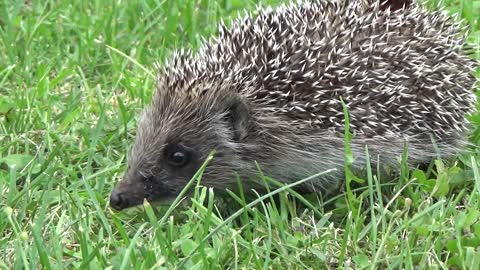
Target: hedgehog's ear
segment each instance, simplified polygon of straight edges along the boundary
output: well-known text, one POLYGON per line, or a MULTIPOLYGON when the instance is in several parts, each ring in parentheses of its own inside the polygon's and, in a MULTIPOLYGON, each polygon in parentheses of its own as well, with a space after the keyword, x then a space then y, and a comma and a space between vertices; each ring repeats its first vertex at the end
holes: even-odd
POLYGON ((234 137, 233 139, 236 141, 243 141, 247 137, 249 133, 251 120, 250 117, 250 112, 246 100, 238 96, 233 97, 235 98, 230 99, 226 108, 226 119, 232 126, 234 137))

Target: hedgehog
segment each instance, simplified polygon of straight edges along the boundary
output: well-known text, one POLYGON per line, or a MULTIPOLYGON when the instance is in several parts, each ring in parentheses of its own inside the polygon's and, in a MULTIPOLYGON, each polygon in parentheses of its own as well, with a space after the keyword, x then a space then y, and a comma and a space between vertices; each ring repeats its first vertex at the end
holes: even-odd
POLYGON ((372 0, 305 0, 273 7, 259 7, 253 17, 249 12, 233 21, 229 27, 221 22, 217 36, 204 41, 197 51, 177 50, 158 71, 155 90, 151 103, 140 118, 134 144, 129 154, 127 171, 110 196, 110 206, 119 210, 142 204, 145 199, 151 202, 168 202, 177 196, 211 153, 215 151, 213 158, 203 172, 201 184, 217 191, 235 190, 240 179, 246 190, 261 189, 265 184, 260 181, 259 172, 284 183, 291 183, 328 169, 337 168, 335 172, 313 178, 296 188, 301 193, 335 194, 344 180, 344 156, 345 107, 349 114, 350 131, 355 135, 349 144, 356 159, 352 166, 361 170, 366 164, 365 149, 367 145, 372 161, 395 169, 404 148, 408 148, 408 163, 413 166, 430 163, 434 158, 450 158, 466 145, 469 125, 465 116, 474 110, 475 96, 472 90, 476 81, 473 71, 478 63, 470 57, 465 43, 467 29, 443 10, 430 11, 409 1, 387 1, 382 3, 372 0))

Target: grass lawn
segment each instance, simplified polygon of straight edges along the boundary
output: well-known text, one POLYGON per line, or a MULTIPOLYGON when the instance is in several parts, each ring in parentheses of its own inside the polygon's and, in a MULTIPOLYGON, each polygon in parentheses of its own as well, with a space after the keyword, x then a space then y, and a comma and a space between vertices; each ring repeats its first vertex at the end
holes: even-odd
MULTIPOLYGON (((403 164, 399 178, 390 183, 370 175, 355 193, 341 195, 322 203, 314 198, 304 198, 282 191, 275 201, 270 197, 246 202, 240 198, 229 211, 219 211, 209 195, 213 191, 194 185, 197 195, 187 204, 175 209, 154 209, 149 205, 128 211, 114 213, 108 205, 108 195, 126 168, 126 155, 132 143, 138 114, 151 98, 154 82, 151 75, 155 61, 162 62, 174 48, 199 46, 202 37, 215 33, 217 22, 235 17, 243 9, 253 10, 257 3, 253 1, 229 0, 172 0, 92 1, 70 0, 24 1, 0 0, 0 269, 271 269, 366 269, 480 269, 480 151, 475 149, 453 162, 438 162, 426 171, 409 169, 403 164)), ((433 8, 439 4, 463 18, 471 27, 470 42, 476 49, 476 58, 480 60, 480 0, 432 0, 427 4, 433 8)), ((478 145, 480 141, 480 114, 471 118, 475 126, 471 141, 478 145)), ((261 4, 279 4, 273 0, 261 4)))

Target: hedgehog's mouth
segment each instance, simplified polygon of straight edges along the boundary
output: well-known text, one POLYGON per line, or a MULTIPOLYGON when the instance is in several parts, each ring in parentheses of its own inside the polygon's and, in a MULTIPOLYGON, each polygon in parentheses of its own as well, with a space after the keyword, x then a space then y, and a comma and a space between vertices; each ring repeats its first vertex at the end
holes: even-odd
POLYGON ((165 191, 161 192, 156 192, 153 190, 145 190, 145 194, 140 194, 127 190, 120 188, 115 188, 110 195, 110 206, 114 209, 118 211, 142 205, 146 199, 149 203, 153 205, 167 205, 172 203, 176 197, 177 197, 178 193, 172 190, 165 191))
POLYGON ((174 201, 178 195, 179 194, 174 193, 172 193, 167 195, 165 194, 164 194, 160 197, 145 198, 151 204, 156 206, 160 206, 171 205, 174 201))

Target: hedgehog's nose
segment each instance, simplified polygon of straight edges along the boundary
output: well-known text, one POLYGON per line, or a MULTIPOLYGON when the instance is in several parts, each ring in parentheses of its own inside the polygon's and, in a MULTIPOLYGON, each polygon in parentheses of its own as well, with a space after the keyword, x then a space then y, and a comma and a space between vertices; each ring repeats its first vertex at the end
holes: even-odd
POLYGON ((110 196, 110 206, 115 209, 117 210, 121 210, 127 208, 129 204, 128 203, 128 199, 123 195, 121 191, 113 190, 110 196))

